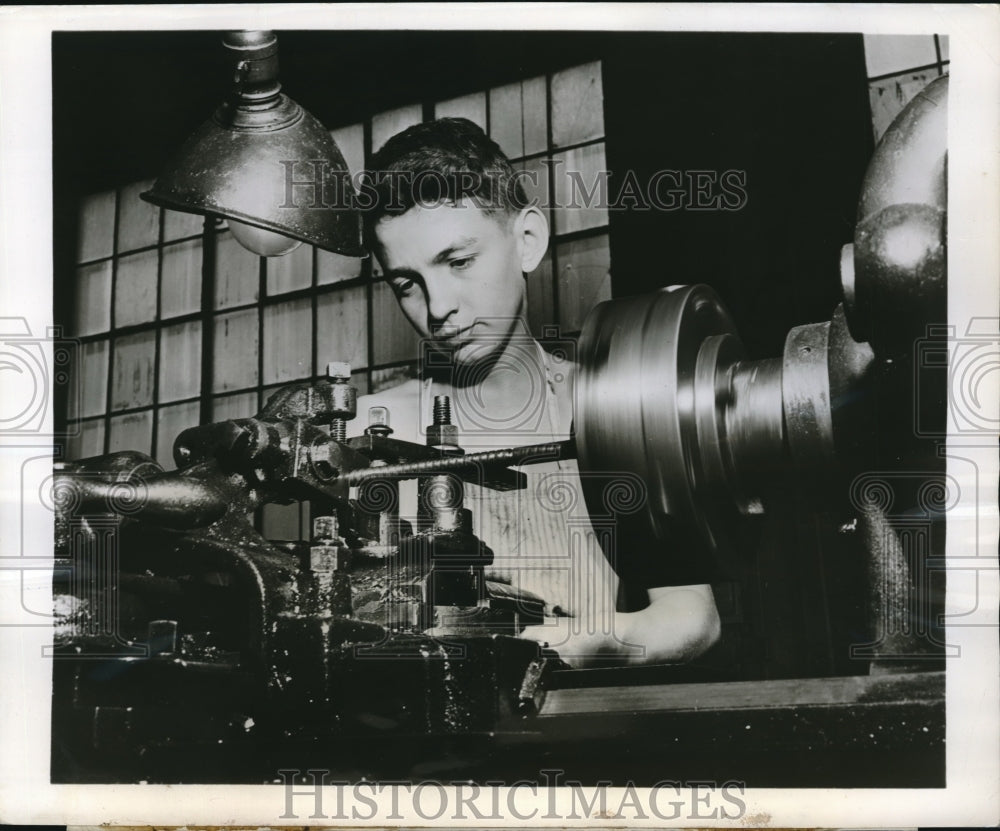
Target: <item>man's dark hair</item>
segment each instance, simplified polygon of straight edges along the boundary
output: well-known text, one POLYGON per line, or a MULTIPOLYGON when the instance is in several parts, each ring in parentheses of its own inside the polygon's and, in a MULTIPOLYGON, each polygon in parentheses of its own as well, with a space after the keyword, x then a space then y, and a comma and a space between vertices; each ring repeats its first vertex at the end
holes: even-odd
POLYGON ((373 228, 384 216, 399 216, 416 205, 433 205, 469 197, 483 210, 492 213, 516 213, 529 204, 519 177, 500 147, 478 126, 465 118, 444 118, 412 126, 389 139, 374 156, 364 184, 366 238, 370 249, 374 241, 373 228))

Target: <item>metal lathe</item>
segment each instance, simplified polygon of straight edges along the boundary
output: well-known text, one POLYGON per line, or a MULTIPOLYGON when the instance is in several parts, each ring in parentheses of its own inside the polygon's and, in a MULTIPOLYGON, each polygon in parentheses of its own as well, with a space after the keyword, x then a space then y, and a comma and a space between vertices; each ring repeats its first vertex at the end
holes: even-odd
MULTIPOLYGON (((706 285, 683 285, 601 303, 588 316, 580 335, 574 439, 486 452, 466 452, 444 399, 436 400, 423 445, 393 438, 390 414, 377 408, 356 431, 356 394, 347 365, 332 364, 328 380, 281 389, 253 416, 186 428, 174 442, 175 472, 141 453, 125 452, 57 464, 53 742, 53 781, 268 782, 281 767, 339 769, 348 779, 432 775, 476 779, 535 776, 547 765, 593 779, 625 759, 631 781, 662 779, 663 750, 673 753, 686 776, 737 777, 759 785, 892 784, 896 775, 927 785, 943 784, 944 676, 941 649, 916 636, 922 565, 906 554, 880 500, 874 444, 878 435, 895 435, 902 459, 935 455, 913 432, 916 405, 944 420, 944 376, 921 374, 914 347, 946 349, 946 78, 931 83, 899 116, 876 149, 860 195, 854 241, 841 252, 843 301, 827 320, 788 331, 783 354, 749 361, 726 308, 706 285), (622 670, 570 671, 555 653, 516 635, 543 615, 539 598, 486 578, 493 554, 478 536, 462 500, 465 483, 502 490, 522 487, 522 465, 575 457, 582 473, 628 472, 643 479, 650 497, 643 510, 616 515, 617 529, 648 557, 669 557, 670 541, 694 539, 722 571, 741 555, 740 522, 770 510, 777 482, 821 506, 853 489, 858 535, 866 551, 868 628, 863 672, 833 677, 718 682, 622 670), (310 502, 314 534, 308 541, 269 541, 256 531, 251 516, 264 503, 310 502), (421 512, 414 524, 398 516, 399 482, 419 479, 421 512), (476 609, 476 629, 452 623, 476 609), (656 747, 659 770, 642 761, 656 747)), ((638 557, 615 564, 622 577, 645 572, 651 564, 638 557)), ((923 480, 913 504, 933 502, 940 480, 923 480)), ((586 490, 587 506, 601 512, 600 494, 586 490)))

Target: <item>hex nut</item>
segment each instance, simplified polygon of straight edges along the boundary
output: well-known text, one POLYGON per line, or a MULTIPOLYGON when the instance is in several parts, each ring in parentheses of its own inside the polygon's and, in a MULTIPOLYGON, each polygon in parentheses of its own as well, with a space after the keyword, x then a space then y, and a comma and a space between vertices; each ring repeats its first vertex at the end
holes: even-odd
POLYGON ((458 447, 458 429, 456 425, 446 424, 442 425, 428 425, 426 435, 426 442, 428 446, 435 447, 439 446, 458 447))
POLYGON ((330 362, 327 366, 327 377, 332 380, 348 380, 351 375, 351 365, 347 362, 330 362))
POLYGON ((327 515, 325 516, 318 516, 313 519, 313 536, 315 540, 332 540, 338 536, 339 531, 337 515, 327 515))

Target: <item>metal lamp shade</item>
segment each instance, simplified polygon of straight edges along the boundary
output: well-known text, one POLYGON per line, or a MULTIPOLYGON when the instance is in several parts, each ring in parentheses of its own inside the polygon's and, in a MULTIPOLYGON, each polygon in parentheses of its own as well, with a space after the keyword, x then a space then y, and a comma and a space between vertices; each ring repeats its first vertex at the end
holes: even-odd
POLYGON ((251 123, 262 119, 246 118, 247 113, 224 105, 189 138, 174 161, 142 198, 163 207, 186 212, 217 215, 266 229, 348 256, 364 256, 360 215, 354 208, 354 193, 345 161, 332 137, 315 118, 282 94, 282 125, 274 129, 273 117, 260 124, 251 123))

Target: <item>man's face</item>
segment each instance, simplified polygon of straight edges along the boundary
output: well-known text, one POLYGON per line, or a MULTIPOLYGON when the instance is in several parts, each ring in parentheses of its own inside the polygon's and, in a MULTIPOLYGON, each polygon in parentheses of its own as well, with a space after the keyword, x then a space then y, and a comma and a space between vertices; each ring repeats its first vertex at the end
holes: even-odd
POLYGON ((382 218, 376 226, 377 256, 408 320, 423 337, 431 338, 452 355, 454 366, 467 365, 496 357, 526 313, 526 292, 522 269, 524 244, 517 230, 518 220, 503 213, 488 215, 468 199, 452 203, 413 207, 400 216, 382 218))

